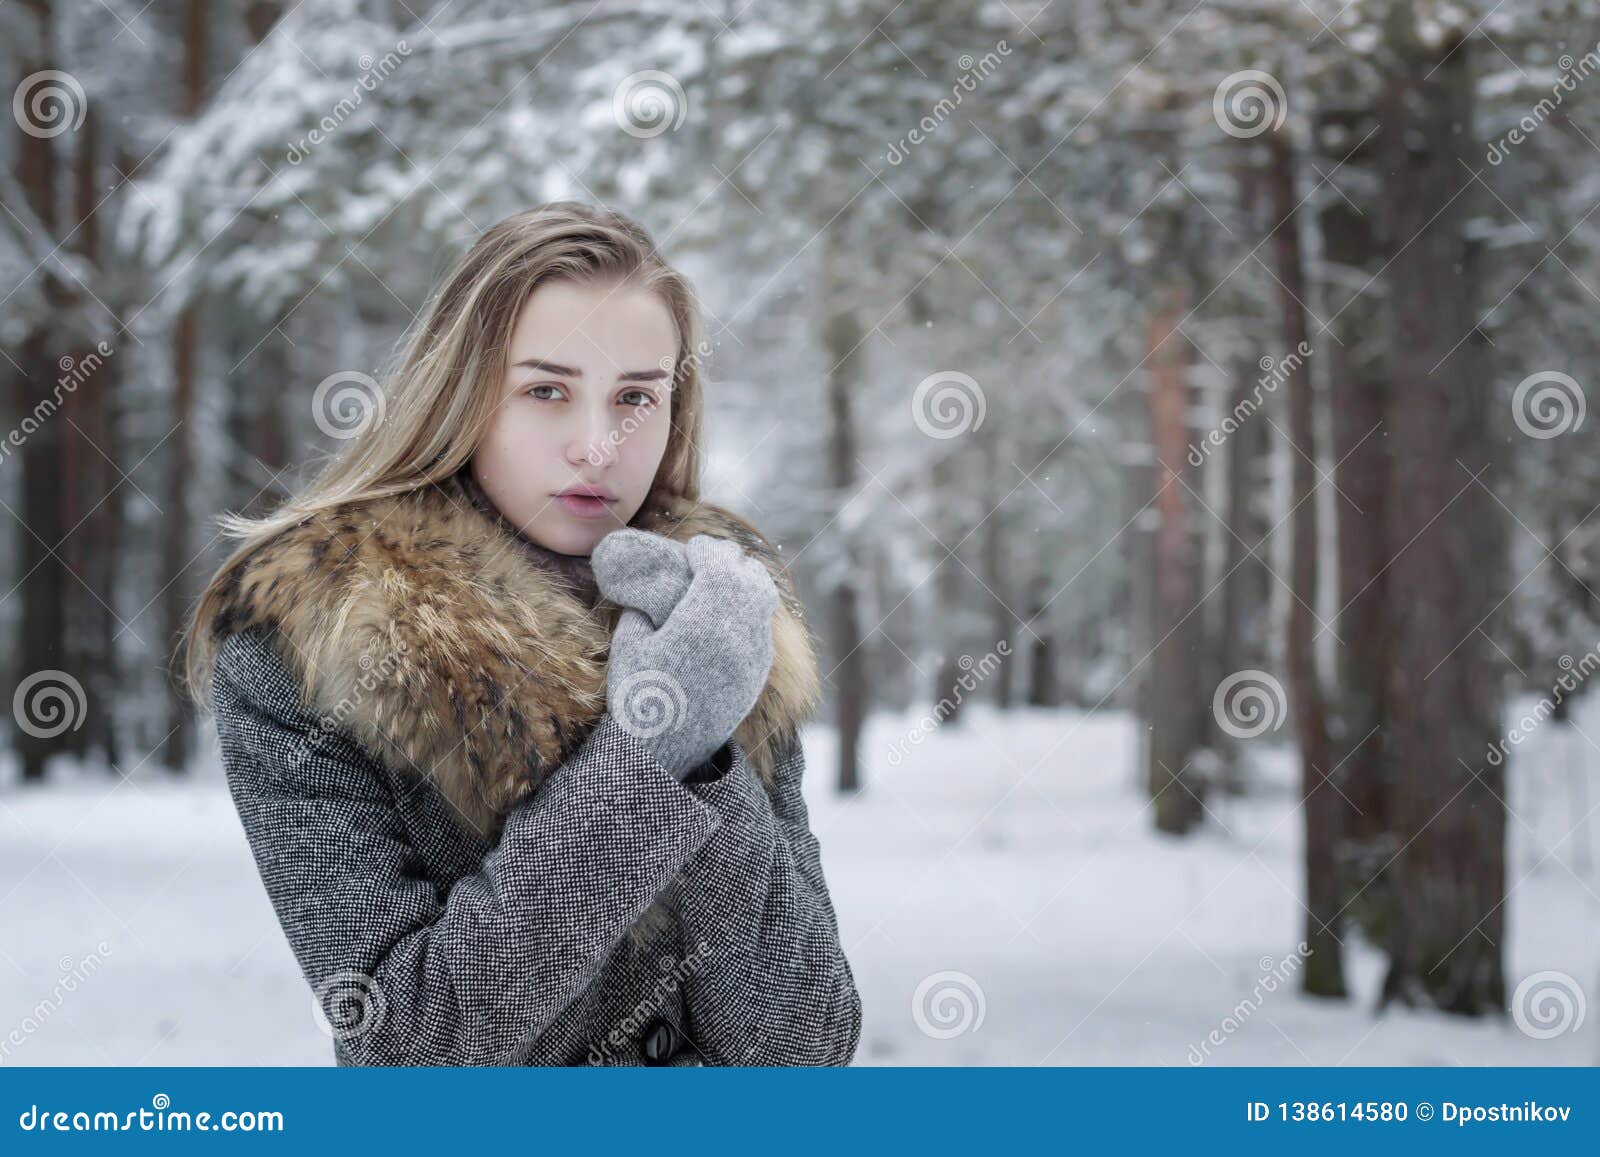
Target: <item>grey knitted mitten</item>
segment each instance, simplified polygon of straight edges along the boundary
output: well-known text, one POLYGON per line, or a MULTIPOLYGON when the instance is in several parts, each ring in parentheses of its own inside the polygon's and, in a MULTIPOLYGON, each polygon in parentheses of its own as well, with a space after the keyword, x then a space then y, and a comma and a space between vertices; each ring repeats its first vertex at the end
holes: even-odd
POLYGON ((654 627, 661 627, 690 585, 693 575, 684 543, 660 535, 625 527, 607 534, 593 549, 590 559, 592 570, 604 596, 613 603, 643 611, 654 627))
POLYGON ((772 619, 779 602, 778 590, 765 566, 728 540, 700 534, 681 545, 665 537, 627 528, 608 534, 590 555, 596 579, 604 597, 625 607, 613 634, 607 674, 607 709, 623 728, 647 746, 664 768, 680 780, 708 760, 730 737, 754 705, 766 681, 773 659, 772 619))

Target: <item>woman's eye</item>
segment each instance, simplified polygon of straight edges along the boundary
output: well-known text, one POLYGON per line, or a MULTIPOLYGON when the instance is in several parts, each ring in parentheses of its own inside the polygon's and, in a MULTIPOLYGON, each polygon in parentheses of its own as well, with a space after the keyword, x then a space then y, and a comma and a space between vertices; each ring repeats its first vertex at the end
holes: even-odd
POLYGON ((622 398, 625 404, 637 408, 643 408, 655 405, 655 397, 647 391, 639 390, 625 392, 622 398))
POLYGON ((550 395, 541 394, 539 391, 550 390, 559 390, 559 387, 551 384, 543 384, 530 387, 525 391, 528 395, 540 400, 553 400, 550 395))

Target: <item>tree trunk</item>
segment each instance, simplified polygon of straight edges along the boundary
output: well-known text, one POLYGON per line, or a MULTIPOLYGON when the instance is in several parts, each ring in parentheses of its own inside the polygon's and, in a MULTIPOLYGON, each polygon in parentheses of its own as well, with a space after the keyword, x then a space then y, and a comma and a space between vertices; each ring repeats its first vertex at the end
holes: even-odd
POLYGON ((1318 515, 1313 383, 1307 358, 1311 350, 1305 305, 1308 294, 1299 230, 1296 162, 1292 146, 1284 132, 1274 132, 1268 140, 1268 187, 1274 225, 1273 244, 1277 280, 1281 288, 1282 344, 1279 369, 1288 398, 1292 470, 1292 553, 1286 649, 1291 698, 1302 767, 1306 917, 1304 941, 1310 948, 1301 986, 1310 995, 1342 997, 1347 994, 1343 975, 1337 866, 1342 801, 1336 788, 1323 781, 1333 770, 1324 699, 1315 657, 1318 562, 1318 515))
MULTIPOLYGON (((174 383, 172 417, 178 428, 170 440, 161 557, 162 590, 159 597, 161 630, 156 644, 167 661, 168 678, 164 682, 165 722, 160 761, 169 772, 179 773, 186 769, 192 736, 192 712, 180 684, 181 660, 177 650, 190 595, 189 587, 192 468, 192 422, 198 348, 198 302, 192 301, 183 306, 173 332, 174 383)), ((207 37, 207 7, 203 0, 187 0, 185 12, 185 59, 182 115, 193 119, 200 112, 204 97, 207 37)))
POLYGON ((1158 830, 1182 834, 1202 820, 1204 785, 1191 765, 1203 734, 1198 704, 1211 702, 1198 685, 1195 640, 1199 618, 1194 612, 1196 560, 1194 556, 1187 489, 1178 481, 1185 469, 1188 446, 1187 340, 1176 330, 1185 312, 1186 296, 1181 286, 1171 286, 1149 328, 1150 412, 1156 463, 1154 508, 1158 516, 1152 546, 1152 619, 1154 635, 1150 678, 1152 711, 1147 777, 1158 830))
POLYGON ((1035 707, 1055 708, 1063 705, 1063 695, 1058 674, 1057 650, 1054 631, 1041 618, 1046 609, 1045 604, 1051 596, 1048 577, 1040 575, 1033 582, 1027 620, 1034 632, 1028 639, 1028 684, 1027 705, 1035 707))
POLYGON ((1396 905, 1383 998, 1476 1016, 1504 1009, 1504 771, 1484 763, 1500 723, 1499 671, 1491 646, 1492 613, 1504 581, 1498 541, 1501 513, 1474 477, 1490 463, 1484 340, 1475 333, 1475 253, 1464 237, 1475 206, 1471 163, 1461 163, 1473 133, 1473 40, 1455 34, 1433 49, 1420 45, 1410 4, 1396 4, 1388 30, 1392 75, 1381 114, 1390 234, 1396 253, 1388 268, 1394 378, 1389 400, 1392 500, 1389 518, 1391 682, 1395 743, 1394 821, 1401 849, 1390 868, 1396 905))
MULTIPOLYGON (((16 714, 22 777, 26 780, 43 780, 49 756, 69 748, 74 719, 81 727, 84 713, 78 707, 82 684, 72 672, 64 644, 65 628, 63 593, 70 579, 58 548, 63 538, 62 451, 63 414, 54 408, 57 404, 57 348, 43 327, 28 336, 21 345, 23 374, 20 413, 32 413, 42 405, 36 426, 18 452, 22 468, 22 610, 19 682, 36 679, 16 714)), ((52 137, 22 131, 20 119, 17 139, 17 171, 30 209, 47 230, 56 231, 57 166, 52 137)), ((53 67, 53 16, 50 0, 29 0, 26 7, 36 18, 35 54, 24 53, 18 60, 19 79, 53 67)), ((46 299, 63 311, 67 305, 64 289, 53 272, 43 272, 46 299)))
MULTIPOLYGON (((838 527, 839 558, 836 562, 834 583, 828 597, 828 619, 835 666, 833 677, 839 738, 837 786, 841 793, 854 793, 862 787, 857 757, 867 706, 867 685, 857 586, 861 572, 855 561, 851 531, 838 527)), ((857 457, 852 402, 861 385, 861 346, 866 334, 851 305, 830 306, 823 327, 823 345, 828 364, 829 433, 828 438, 828 481, 840 509, 855 494, 857 457)), ((836 231, 843 223, 828 228, 823 261, 824 302, 848 302, 850 296, 834 292, 834 282, 846 280, 844 242, 836 231)))
MULTIPOLYGON (((957 682, 964 673, 959 658, 963 630, 962 595, 968 577, 955 553, 934 560, 935 572, 933 580, 937 622, 934 628, 939 648, 939 662, 932 693, 934 702, 933 717, 942 724, 957 724, 963 712, 965 695, 957 682)), ((952 532, 961 519, 951 515, 963 505, 963 482, 954 453, 939 453, 932 465, 932 487, 938 512, 933 521, 941 540, 933 549, 938 553, 946 540, 953 547, 961 536, 952 532)))
MULTIPOLYGON (((1226 406, 1235 426, 1226 444, 1226 482, 1222 518, 1232 533, 1223 534, 1222 606, 1218 634, 1218 665, 1222 679, 1238 671, 1266 669, 1269 661, 1271 574, 1262 555, 1269 547, 1271 481, 1271 427, 1259 408, 1273 396, 1265 389, 1271 380, 1257 358, 1240 356, 1232 366, 1232 389, 1226 406)), ((1254 230, 1263 218, 1259 208, 1262 175, 1258 165, 1241 165, 1237 174, 1243 220, 1254 230)), ((1224 733, 1213 737, 1223 755, 1221 788, 1241 794, 1249 787, 1237 754, 1240 746, 1224 733)))
MULTIPOLYGON (((1387 803, 1394 774, 1390 753, 1393 710, 1388 698, 1389 642, 1386 605, 1389 596, 1387 509, 1390 502, 1387 429, 1388 373, 1382 336, 1388 304, 1371 286, 1386 260, 1385 246, 1374 214, 1360 212, 1341 196, 1330 196, 1320 216, 1332 330, 1316 355, 1328 361, 1333 392, 1332 428, 1338 551, 1339 655, 1333 751, 1342 811, 1341 908, 1373 944, 1386 944, 1391 913, 1382 868, 1398 848, 1387 803)), ((1324 171, 1342 163, 1342 174, 1366 174, 1376 183, 1377 120, 1369 107, 1325 109, 1319 124, 1324 171)))
MULTIPOLYGON (((1007 520, 1004 506, 1008 489, 1005 473, 1009 459, 1005 452, 998 415, 991 410, 987 426, 983 428, 987 489, 984 505, 983 574, 990 598, 992 650, 1003 641, 1010 647, 1016 630, 1016 620, 1008 604, 1012 596, 1005 578, 1012 568, 1008 564, 1007 520)), ((1015 694, 1013 665, 1009 656, 998 655, 998 668, 992 674, 994 687, 992 701, 999 710, 1007 710, 1013 705, 1015 694)), ((1029 623, 1029 630, 1040 629, 1029 623)))
MULTIPOLYGON (((84 344, 73 355, 79 383, 67 403, 74 420, 65 435, 76 459, 67 476, 71 502, 66 516, 68 557, 81 581, 72 584, 74 616, 69 635, 76 669, 83 672, 88 701, 97 705, 87 720, 80 749, 97 748, 113 768, 119 761, 113 705, 119 701, 115 637, 118 629, 115 611, 121 480, 112 468, 118 457, 113 389, 118 367, 114 346, 110 357, 102 356, 96 344, 84 344)), ((98 267, 102 256, 97 208, 102 199, 100 180, 100 116, 92 103, 86 110, 77 141, 73 246, 91 268, 98 267)), ((83 307, 80 293, 70 293, 74 310, 83 307)), ((99 295, 116 299, 112 289, 102 284, 99 295)))

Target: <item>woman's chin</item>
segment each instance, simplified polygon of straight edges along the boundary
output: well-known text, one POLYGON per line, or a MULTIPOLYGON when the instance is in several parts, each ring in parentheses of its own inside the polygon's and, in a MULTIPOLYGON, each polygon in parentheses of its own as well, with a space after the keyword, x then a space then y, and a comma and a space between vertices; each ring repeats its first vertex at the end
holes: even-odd
POLYGON ((617 527, 610 524, 585 522, 580 525, 554 528, 527 537, 547 550, 560 554, 575 556, 588 556, 604 535, 617 527))

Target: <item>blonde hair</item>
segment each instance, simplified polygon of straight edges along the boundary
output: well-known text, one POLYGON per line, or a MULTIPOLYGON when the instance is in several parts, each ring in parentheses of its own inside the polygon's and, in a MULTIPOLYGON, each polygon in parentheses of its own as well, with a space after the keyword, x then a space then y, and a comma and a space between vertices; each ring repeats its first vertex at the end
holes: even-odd
POLYGON ((224 513, 217 520, 222 535, 241 542, 212 576, 197 601, 180 645, 188 693, 204 708, 216 642, 208 628, 221 607, 228 575, 277 535, 317 513, 339 505, 390 496, 446 480, 467 465, 500 401, 512 331, 528 296, 543 283, 558 281, 636 288, 658 293, 672 314, 678 337, 667 444, 645 505, 665 495, 699 501, 701 409, 700 356, 701 323, 698 305, 688 281, 661 258, 644 227, 615 210, 562 200, 509 216, 487 230, 450 271, 399 348, 399 358, 385 377, 379 420, 368 422, 306 487, 261 518, 224 513))

